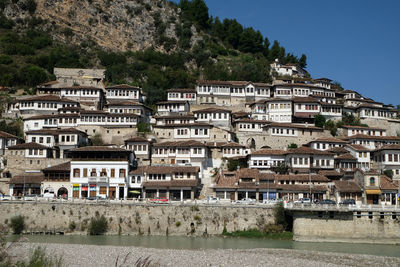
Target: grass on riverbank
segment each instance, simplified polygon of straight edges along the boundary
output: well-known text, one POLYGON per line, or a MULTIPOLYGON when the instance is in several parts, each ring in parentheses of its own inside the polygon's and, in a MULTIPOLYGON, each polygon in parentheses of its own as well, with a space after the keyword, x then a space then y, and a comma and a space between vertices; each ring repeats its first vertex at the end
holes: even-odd
POLYGON ((248 230, 229 232, 225 230, 223 231, 222 236, 236 237, 257 238, 262 238, 280 240, 290 240, 293 238, 293 234, 294 233, 285 231, 281 232, 263 232, 257 229, 248 229, 248 230))

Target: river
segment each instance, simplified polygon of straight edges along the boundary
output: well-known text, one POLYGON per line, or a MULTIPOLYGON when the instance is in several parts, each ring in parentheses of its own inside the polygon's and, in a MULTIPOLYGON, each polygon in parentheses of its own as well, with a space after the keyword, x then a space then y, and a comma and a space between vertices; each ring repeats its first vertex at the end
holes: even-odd
POLYGON ((171 236, 117 236, 111 235, 97 236, 75 235, 27 235, 23 237, 28 239, 28 242, 39 243, 53 243, 76 244, 98 245, 119 246, 130 246, 150 248, 189 249, 193 250, 202 249, 241 249, 264 248, 274 248, 328 252, 333 252, 357 254, 364 254, 382 256, 400 257, 400 245, 364 244, 338 243, 325 243, 297 242, 289 240, 277 240, 249 238, 217 237, 193 237, 171 236))

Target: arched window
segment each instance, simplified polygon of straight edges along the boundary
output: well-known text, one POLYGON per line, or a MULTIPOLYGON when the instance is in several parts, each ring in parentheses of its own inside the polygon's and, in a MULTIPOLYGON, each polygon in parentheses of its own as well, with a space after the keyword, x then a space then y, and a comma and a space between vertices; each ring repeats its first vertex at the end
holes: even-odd
POLYGON ((376 178, 372 177, 370 179, 370 186, 375 186, 375 179, 376 178))

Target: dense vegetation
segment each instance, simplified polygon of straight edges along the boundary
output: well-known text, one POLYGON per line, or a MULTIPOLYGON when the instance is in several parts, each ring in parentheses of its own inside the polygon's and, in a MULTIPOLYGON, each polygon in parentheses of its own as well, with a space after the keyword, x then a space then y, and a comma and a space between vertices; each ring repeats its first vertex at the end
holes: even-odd
MULTIPOLYGON (((19 19, 14 21, 7 19, 2 12, 10 0, 0 0, 0 86, 24 88, 27 93, 33 93, 32 87, 54 78, 53 73, 53 67, 106 67, 106 82, 110 84, 127 83, 141 86, 147 94, 148 104, 153 104, 158 101, 166 98, 166 89, 176 87, 193 87, 196 79, 247 80, 258 82, 271 82, 269 63, 278 57, 282 63, 296 63, 306 68, 306 56, 297 57, 290 53, 286 53, 285 49, 275 40, 271 46, 268 39, 255 29, 244 27, 234 19, 225 19, 221 22, 218 17, 214 18, 209 16, 207 7, 203 0, 183 0, 178 3, 168 2, 177 9, 181 10, 178 20, 167 22, 175 24, 177 39, 166 37, 165 32, 167 25, 161 20, 159 11, 152 14, 156 28, 154 33, 156 38, 154 46, 163 46, 167 52, 160 52, 151 48, 144 51, 131 52, 133 51, 119 52, 105 51, 92 42, 83 42, 78 46, 72 46, 52 40, 52 27, 42 27, 47 23, 39 18, 35 17, 36 4, 34 0, 24 1, 24 8, 32 15, 24 20, 19 19), (193 25, 200 34, 202 39, 196 43, 191 42, 193 25)), ((73 32, 64 31, 64 36, 72 36, 73 32)))

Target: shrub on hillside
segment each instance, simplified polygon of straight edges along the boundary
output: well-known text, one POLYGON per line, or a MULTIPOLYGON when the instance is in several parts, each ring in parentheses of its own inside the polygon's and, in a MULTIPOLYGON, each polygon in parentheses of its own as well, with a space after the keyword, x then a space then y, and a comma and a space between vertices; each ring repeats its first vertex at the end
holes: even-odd
POLYGON ((24 217, 20 215, 19 215, 11 218, 10 225, 12 229, 14 234, 21 234, 22 232, 25 228, 25 224, 24 217))
POLYGON ((88 231, 89 231, 89 235, 101 235, 107 232, 108 228, 108 222, 106 218, 102 215, 103 216, 97 216, 91 219, 88 231))

